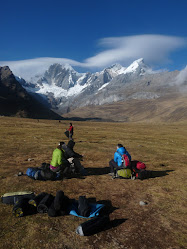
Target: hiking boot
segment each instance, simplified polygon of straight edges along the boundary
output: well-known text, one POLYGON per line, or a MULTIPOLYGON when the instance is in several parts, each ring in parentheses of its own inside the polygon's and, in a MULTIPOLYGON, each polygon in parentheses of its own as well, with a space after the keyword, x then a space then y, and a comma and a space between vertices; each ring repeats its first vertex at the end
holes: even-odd
POLYGON ((132 176, 131 174, 131 180, 135 180, 136 178, 136 176, 132 176))

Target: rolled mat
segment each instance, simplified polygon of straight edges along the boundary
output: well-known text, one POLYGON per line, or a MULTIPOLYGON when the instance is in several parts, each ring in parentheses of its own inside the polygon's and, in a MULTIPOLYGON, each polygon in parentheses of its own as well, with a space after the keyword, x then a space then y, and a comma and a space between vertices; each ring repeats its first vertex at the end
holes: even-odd
POLYGON ((80 235, 81 236, 87 236, 92 235, 99 232, 103 230, 110 221, 109 216, 105 216, 101 217, 97 217, 87 221, 79 225, 76 230, 76 233, 80 235))
POLYGON ((49 195, 45 192, 43 192, 39 194, 33 198, 29 200, 29 204, 33 205, 33 206, 37 207, 43 198, 47 195, 49 195))
POLYGON ((54 207, 56 211, 59 211, 61 208, 63 202, 64 196, 64 192, 60 190, 61 191, 57 191, 54 201, 54 207))
POLYGON ((54 207, 54 201, 53 201, 50 206, 48 210, 48 214, 50 217, 54 217, 59 216, 59 211, 56 211, 54 207))
POLYGON ((57 216, 69 214, 69 207, 70 201, 68 197, 64 195, 64 192, 62 191, 57 191, 56 195, 54 199, 54 201, 50 207, 48 213, 49 216, 57 216))
POLYGON ((30 199, 35 197, 35 194, 33 192, 29 191, 19 191, 21 192, 16 192, 6 193, 2 196, 1 197, 1 201, 5 204, 14 204, 21 199, 25 198, 30 199))
POLYGON ((50 194, 46 194, 48 195, 44 195, 46 196, 42 199, 37 207, 38 214, 39 213, 47 213, 49 208, 54 200, 54 196, 50 194))

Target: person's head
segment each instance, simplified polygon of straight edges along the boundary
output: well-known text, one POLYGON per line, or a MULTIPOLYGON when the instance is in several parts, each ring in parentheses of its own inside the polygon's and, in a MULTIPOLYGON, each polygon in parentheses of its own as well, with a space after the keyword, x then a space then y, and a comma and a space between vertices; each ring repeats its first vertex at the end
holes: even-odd
POLYGON ((117 146, 117 150, 118 149, 122 147, 125 147, 121 144, 118 144, 117 146))
POLYGON ((66 142, 59 142, 59 144, 57 148, 59 149, 63 149, 62 148, 65 143, 66 142))
POLYGON ((72 123, 70 123, 70 126, 72 126, 72 123))

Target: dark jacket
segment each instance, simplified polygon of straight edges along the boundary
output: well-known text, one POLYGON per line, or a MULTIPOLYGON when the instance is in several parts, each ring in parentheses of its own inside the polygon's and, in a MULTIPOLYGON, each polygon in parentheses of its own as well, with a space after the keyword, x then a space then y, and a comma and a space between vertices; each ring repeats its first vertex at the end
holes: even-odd
POLYGON ((82 158, 82 155, 79 154, 74 151, 73 148, 75 144, 75 142, 71 140, 70 140, 66 146, 66 144, 62 145, 62 149, 64 150, 64 157, 67 159, 72 157, 77 158, 82 158))

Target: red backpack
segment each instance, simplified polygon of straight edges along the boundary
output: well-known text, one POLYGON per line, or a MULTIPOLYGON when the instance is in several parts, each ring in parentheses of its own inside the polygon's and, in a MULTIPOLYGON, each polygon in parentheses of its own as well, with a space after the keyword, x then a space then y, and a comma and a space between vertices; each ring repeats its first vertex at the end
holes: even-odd
POLYGON ((146 165, 142 162, 140 162, 138 161, 136 165, 136 168, 139 170, 144 169, 145 170, 146 169, 146 165))
POLYGON ((118 151, 118 155, 119 153, 122 159, 122 166, 123 168, 127 168, 130 167, 130 161, 127 155, 125 154, 121 155, 118 151))

